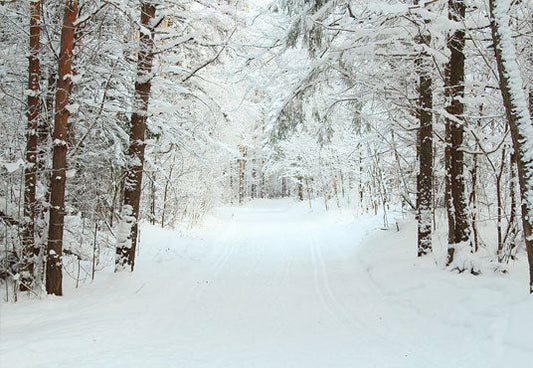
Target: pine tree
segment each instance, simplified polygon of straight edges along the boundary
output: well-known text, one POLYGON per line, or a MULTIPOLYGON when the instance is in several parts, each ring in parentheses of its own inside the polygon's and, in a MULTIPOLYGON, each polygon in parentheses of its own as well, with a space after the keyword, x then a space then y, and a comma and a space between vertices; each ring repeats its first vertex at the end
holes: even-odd
POLYGON ((28 99, 26 142, 26 164, 24 170, 24 205, 23 238, 23 252, 21 266, 21 290, 31 289, 34 277, 35 236, 36 192, 37 145, 37 133, 38 121, 40 113, 39 100, 40 61, 39 57, 40 47, 40 29, 41 31, 40 18, 41 6, 40 1, 32 1, 31 5, 29 48, 28 85, 28 99))
MULTIPOLYGON (((446 180, 445 198, 448 217, 448 240, 449 246, 447 263, 451 264, 454 260, 455 248, 457 244, 467 241, 470 235, 464 173, 464 155, 461 149, 464 133, 464 105, 463 100, 464 94, 465 60, 464 48, 465 44, 465 32, 461 24, 453 33, 448 36, 447 44, 450 52, 450 58, 445 71, 445 95, 447 99, 446 114, 446 146, 445 150, 446 180)), ((466 7, 463 0, 448 0, 448 18, 456 23, 460 23, 464 20, 466 7)))
POLYGON ((128 157, 128 165, 126 169, 122 211, 122 217, 120 225, 120 233, 117 240, 115 270, 120 271, 128 268, 133 272, 138 231, 139 209, 144 160, 146 122, 148 114, 148 107, 151 87, 152 71, 152 65, 154 53, 154 22, 156 7, 153 2, 148 1, 141 4, 141 30, 139 40, 139 48, 137 66, 137 78, 135 84, 134 111, 131 116, 130 127, 128 157))
MULTIPOLYGON (((432 248, 432 226, 433 188, 432 184, 433 180, 433 135, 432 112, 433 98, 432 79, 428 67, 429 55, 423 50, 417 60, 419 83, 418 88, 419 98, 417 111, 420 127, 419 125, 417 144, 419 166, 419 170, 417 184, 417 205, 418 227, 418 256, 422 256, 431 252, 432 248)), ((428 33, 421 33, 416 40, 422 47, 430 45, 431 37, 428 33)))
POLYGON ((53 164, 50 185, 50 212, 47 253, 46 280, 46 289, 48 294, 62 295, 62 266, 63 238, 65 207, 65 192, 67 157, 67 143, 69 108, 69 98, 72 84, 71 79, 75 24, 77 13, 78 4, 76 0, 66 0, 62 29, 57 79, 55 114, 53 141, 53 164))

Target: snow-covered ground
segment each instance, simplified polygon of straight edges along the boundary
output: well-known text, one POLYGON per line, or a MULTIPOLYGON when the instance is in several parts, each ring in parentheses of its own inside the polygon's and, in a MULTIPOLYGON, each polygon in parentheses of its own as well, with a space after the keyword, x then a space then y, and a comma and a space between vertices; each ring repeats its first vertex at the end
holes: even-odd
POLYGON ((444 271, 429 258, 422 260, 415 258, 415 228, 412 220, 399 218, 400 233, 393 225, 389 231, 381 230, 381 217, 355 217, 349 212, 311 212, 304 205, 290 201, 256 201, 241 208, 221 208, 199 229, 177 232, 146 225, 142 227, 140 253, 134 274, 114 275, 111 271, 98 273, 95 282, 76 289, 67 286, 64 296, 2 305, 0 325, 0 366, 5 367, 150 367, 269 367, 325 368, 330 367, 454 367, 532 367, 533 297, 528 295, 525 265, 521 262, 507 275, 486 274, 475 276, 444 271))

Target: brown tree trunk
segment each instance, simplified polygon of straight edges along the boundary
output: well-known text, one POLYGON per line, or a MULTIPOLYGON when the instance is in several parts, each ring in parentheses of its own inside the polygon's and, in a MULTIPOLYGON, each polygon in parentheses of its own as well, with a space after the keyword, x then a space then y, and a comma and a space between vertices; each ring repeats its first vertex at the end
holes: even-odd
POLYGON ((137 78, 135 85, 134 110, 131 117, 128 155, 129 159, 124 188, 124 196, 120 229, 116 251, 115 271, 120 271, 128 268, 133 272, 138 230, 139 203, 141 194, 145 144, 145 132, 151 86, 154 43, 154 28, 153 21, 156 9, 154 4, 150 2, 143 2, 141 6, 141 26, 150 32, 140 32, 138 60, 137 65, 137 78))
POLYGON ((333 174, 333 178, 332 185, 336 202, 338 208, 340 208, 340 200, 339 195, 337 174, 333 174))
POLYGON ((26 146, 26 163, 24 171, 25 186, 24 193, 23 250, 21 266, 21 290, 26 290, 31 288, 34 280, 35 229, 36 197, 35 193, 36 185, 37 151, 37 133, 38 121, 40 113, 39 100, 40 60, 39 61, 40 41, 40 1, 32 1, 31 5, 29 48, 28 89, 27 133, 26 146))
POLYGON ((508 7, 502 1, 494 0, 489 0, 492 36, 494 43, 494 48, 500 80, 500 88, 513 143, 517 163, 519 184, 521 192, 522 209, 522 223, 529 264, 529 291, 533 294, 533 239, 532 235, 533 223, 533 159, 531 155, 533 143, 533 128, 530 114, 529 114, 526 94, 522 86, 522 80, 516 58, 516 51, 511 34, 509 23, 508 7))
MULTIPOLYGON (((464 94, 464 72, 465 58, 463 50, 465 43, 465 33, 463 29, 459 28, 449 35, 447 42, 450 53, 450 59, 446 67, 445 76, 445 94, 448 100, 446 122, 446 139, 447 143, 446 152, 446 190, 449 226, 449 237, 448 264, 452 263, 454 259, 455 248, 458 244, 469 240, 470 231, 464 172, 464 155, 461 149, 464 132, 463 122, 464 105, 462 101, 464 94)), ((465 16, 465 5, 463 0, 448 0, 449 11, 448 18, 456 22, 462 22, 465 16)))
POLYGON ((45 109, 41 111, 37 129, 38 131, 37 174, 37 179, 46 190, 43 198, 36 198, 35 221, 35 230, 36 238, 34 250, 34 278, 39 277, 43 285, 45 281, 45 272, 46 260, 44 255, 46 251, 47 238, 46 233, 48 229, 47 214, 49 210, 50 196, 50 177, 51 169, 48 165, 48 160, 51 153, 50 148, 51 129, 54 119, 54 108, 56 85, 56 76, 57 70, 51 72, 48 78, 48 83, 44 105, 45 109))
POLYGON ((257 174, 256 165, 256 160, 252 158, 251 163, 252 167, 251 172, 251 190, 250 195, 252 199, 255 199, 257 196, 257 189, 256 178, 257 174))
MULTIPOLYGON (((433 202, 432 195, 433 191, 432 187, 433 173, 433 139, 432 110, 433 104, 432 91, 432 80, 427 63, 429 56, 423 51, 417 62, 419 78, 419 99, 417 112, 420 125, 418 133, 418 146, 419 171, 417 185, 417 199, 418 231, 418 257, 425 255, 432 251, 432 208, 433 202)), ((420 35, 417 41, 419 44, 429 46, 431 40, 430 35, 420 35)))
POLYGON ((151 198, 150 211, 149 220, 152 225, 154 225, 156 221, 156 195, 157 193, 155 172, 153 173, 154 177, 148 177, 150 180, 151 198))
POLYGON ((266 191, 265 175, 264 170, 265 160, 263 159, 261 159, 261 173, 260 171, 261 179, 260 198, 265 198, 267 194, 266 191))
POLYGON ((239 196, 238 194, 240 204, 243 203, 244 198, 245 194, 245 167, 246 149, 241 144, 239 147, 240 157, 238 161, 239 169, 239 196))
POLYGON ((504 258, 503 233, 503 210, 502 187, 502 178, 504 171, 505 167, 506 151, 504 146, 501 153, 501 161, 500 165, 499 170, 496 174, 496 188, 497 210, 497 253, 499 262, 503 262, 504 258))
POLYGON ((470 202, 472 210, 471 220, 473 244, 473 251, 477 252, 479 248, 479 244, 477 226, 477 182, 478 160, 478 155, 474 153, 473 158, 473 162, 472 166, 471 175, 472 186, 470 196, 470 202))
POLYGON ((168 193, 168 189, 171 179, 172 181, 173 166, 174 168, 173 164, 170 168, 169 172, 168 177, 166 180, 164 189, 163 206, 161 218, 161 227, 164 228, 165 224, 165 220, 167 204, 168 193))
POLYGON ((502 262, 507 263, 510 259, 514 259, 514 252, 516 248, 516 240, 518 229, 517 216, 518 218, 517 209, 518 205, 516 195, 516 157, 514 153, 509 154, 509 184, 510 206, 510 211, 507 228, 503 240, 504 253, 502 256, 502 262))
MULTIPOLYGON (((472 234, 472 241, 473 251, 476 252, 479 250, 479 240, 477 224, 477 217, 478 213, 477 204, 477 188, 478 166, 478 154, 473 154, 472 167, 470 172, 471 174, 471 190, 469 198, 469 205, 471 209, 471 217, 470 215, 472 234)), ((478 129, 482 128, 481 127, 481 118, 483 115, 483 105, 480 103, 479 110, 480 119, 478 119, 477 124, 478 129)), ((480 147, 479 143, 476 143, 475 147, 475 151, 479 151, 480 147)))
POLYGON ((46 289, 48 294, 62 295, 62 263, 63 233, 65 206, 64 202, 65 196, 68 121, 69 113, 67 107, 69 100, 69 93, 71 89, 71 72, 75 22, 77 15, 77 0, 66 0, 61 38, 56 95, 55 115, 53 139, 53 164, 50 185, 51 196, 50 201, 50 213, 47 254, 46 277, 46 289))
POLYGON ((299 201, 303 201, 304 197, 303 192, 303 180, 302 176, 298 176, 297 179, 297 185, 298 197, 299 201))

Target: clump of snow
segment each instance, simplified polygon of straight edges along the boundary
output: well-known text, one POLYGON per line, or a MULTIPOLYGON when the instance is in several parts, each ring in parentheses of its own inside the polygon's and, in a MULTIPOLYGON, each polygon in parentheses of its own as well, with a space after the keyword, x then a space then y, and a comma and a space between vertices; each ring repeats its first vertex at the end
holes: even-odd
POLYGON ((529 163, 524 168, 527 192, 523 196, 528 202, 528 207, 533 209, 533 194, 531 188, 533 188, 533 127, 529 110, 527 97, 523 88, 523 84, 517 59, 516 50, 511 32, 509 11, 511 3, 511 0, 498 0, 494 2, 493 17, 497 27, 496 31, 500 38, 499 47, 501 52, 502 62, 502 72, 509 81, 510 97, 511 103, 513 107, 513 113, 517 116, 516 126, 518 133, 522 138, 520 153, 524 160, 529 163))
POLYGON ((16 171, 20 168, 23 168, 24 166, 24 160, 20 159, 14 162, 1 162, 0 160, 0 167, 3 167, 8 173, 12 173, 16 171))
POLYGON ((117 241, 117 246, 128 249, 132 247, 132 241, 130 236, 132 228, 136 221, 136 219, 133 215, 133 207, 130 205, 124 205, 122 209, 121 219, 117 227, 116 233, 117 241))

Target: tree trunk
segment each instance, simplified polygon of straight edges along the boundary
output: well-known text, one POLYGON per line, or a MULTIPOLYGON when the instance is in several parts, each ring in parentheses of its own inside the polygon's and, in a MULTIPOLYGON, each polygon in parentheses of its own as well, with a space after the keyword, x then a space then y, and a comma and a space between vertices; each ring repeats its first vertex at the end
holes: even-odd
MULTIPOLYGON (((469 198, 469 204, 471 211, 471 217, 470 215, 472 234, 472 240, 473 252, 477 252, 479 249, 479 240, 477 222, 478 211, 477 200, 477 195, 478 163, 478 154, 474 153, 472 158, 471 177, 471 190, 469 198)), ((480 119, 477 120, 477 128, 481 130, 481 118, 483 115, 483 104, 480 104, 479 111, 480 119)), ((478 142, 475 143, 474 150, 476 152, 480 150, 480 146, 478 142)))
POLYGON ((163 206, 161 217, 161 227, 164 228, 165 224, 165 220, 167 204, 168 192, 168 187, 172 178, 172 176, 174 164, 170 167, 168 177, 166 180, 164 189, 163 206))
POLYGON ((265 198, 267 194, 266 192, 265 177, 264 169, 265 161, 264 159, 261 159, 261 173, 260 171, 261 179, 260 198, 265 198))
POLYGON ((299 201, 303 201, 304 197, 303 192, 303 180, 302 176, 298 176, 297 178, 297 182, 298 196, 299 201))
POLYGON ((522 202, 522 223, 529 264, 529 291, 533 294, 533 239, 532 235, 533 223, 533 155, 533 128, 531 118, 529 114, 527 97, 523 87, 520 71, 516 58, 516 51, 509 26, 510 18, 508 14, 510 5, 510 0, 489 0, 492 36, 494 43, 494 48, 500 80, 500 88, 506 112, 507 120, 510 128, 513 145, 517 160, 518 176, 522 202))
POLYGON ((152 225, 154 225, 156 221, 156 196, 157 192, 156 183, 156 176, 155 178, 156 173, 154 172, 152 177, 149 176, 150 182, 151 196, 150 211, 149 220, 152 225))
POLYGON ((504 146, 501 152, 501 161, 499 169, 496 175, 496 182, 497 216, 497 253, 499 262, 503 262, 505 257, 504 255, 503 236, 503 228, 502 224, 503 220, 503 210, 502 187, 502 178, 504 171, 505 167, 506 151, 504 146))
POLYGON ((153 20, 155 16, 155 5, 150 2, 143 2, 141 6, 141 27, 137 68, 137 78, 135 84, 134 111, 131 116, 129 140, 128 159, 124 189, 124 195, 122 211, 122 217, 120 222, 116 253, 115 272, 129 268, 132 272, 134 267, 135 253, 137 243, 139 206, 140 201, 145 147, 145 131, 151 86, 154 42, 154 29, 153 20))
POLYGON ((49 210, 50 196, 50 180, 51 168, 49 167, 51 129, 54 119, 54 107, 56 88, 56 82, 57 70, 50 70, 47 89, 44 106, 45 110, 41 112, 38 124, 38 132, 37 175, 37 179, 46 190, 43 198, 36 198, 35 221, 35 228, 36 240, 34 250, 34 280, 39 277, 41 284, 45 282, 46 251, 48 223, 47 218, 47 214, 49 210))
POLYGON ((252 199, 255 199, 257 196, 257 189, 256 178, 257 174, 256 165, 256 161, 257 160, 253 159, 251 161, 252 166, 251 173, 251 190, 250 195, 252 199))
POLYGON ((239 147, 240 157, 238 161, 239 169, 239 204, 242 204, 244 199, 245 191, 245 163, 246 151, 244 147, 245 146, 240 145, 239 147))
POLYGON ((518 233, 517 210, 518 205, 516 195, 516 163, 515 154, 511 153, 509 156, 509 185, 510 207, 510 212, 504 237, 503 238, 503 248, 502 257, 498 260, 504 263, 508 263, 510 259, 514 259, 514 253, 516 249, 516 238, 518 233))
MULTIPOLYGON (((433 104, 432 91, 432 80, 427 63, 429 57, 426 52, 422 52, 417 62, 419 78, 419 99, 417 112, 420 125, 418 133, 419 172, 418 176, 417 187, 418 243, 418 257, 425 255, 432 251, 432 207, 433 201, 432 197, 433 163, 433 139, 432 110, 433 104)), ((419 35, 417 42, 420 44, 429 46, 431 40, 430 35, 419 35)))
POLYGON ((37 151, 37 129, 40 112, 39 101, 40 59, 39 61, 40 39, 40 1, 32 1, 31 5, 29 48, 28 87, 28 98, 26 150, 26 163, 24 171, 24 181, 25 185, 24 196, 23 246, 23 250, 21 266, 21 283, 20 287, 22 291, 26 290, 31 288, 34 280, 35 244, 36 185, 37 151))
POLYGON ((471 222, 472 229, 473 251, 477 252, 479 248, 479 243, 477 227, 477 185, 478 163, 478 155, 474 153, 473 158, 473 162, 472 166, 471 175, 472 186, 470 196, 470 205, 472 209, 471 222))
POLYGON ((69 112, 67 106, 69 102, 69 93, 71 89, 71 72, 75 22, 77 14, 77 0, 66 0, 61 36, 60 55, 59 59, 58 72, 53 140, 53 165, 50 186, 51 197, 50 202, 50 214, 48 239, 46 275, 46 289, 48 294, 62 295, 62 258, 64 217, 65 209, 64 201, 65 197, 68 122, 69 112))
MULTIPOLYGON (((447 44, 450 51, 450 58, 445 71, 445 95, 448 101, 446 108, 446 132, 447 148, 446 167, 448 220, 450 224, 449 229, 448 265, 452 263, 454 259, 455 248, 458 244, 469 240, 470 232, 464 173, 464 155, 461 149, 464 132, 463 121, 464 105, 462 101, 464 94, 464 72, 465 58, 463 50, 465 43, 465 31, 460 28, 448 37, 447 44)), ((455 22, 462 22, 465 15, 465 5, 463 0, 448 0, 449 9, 448 18, 455 22)))

